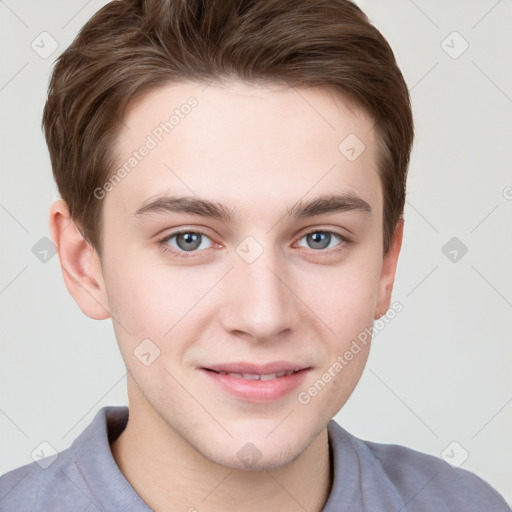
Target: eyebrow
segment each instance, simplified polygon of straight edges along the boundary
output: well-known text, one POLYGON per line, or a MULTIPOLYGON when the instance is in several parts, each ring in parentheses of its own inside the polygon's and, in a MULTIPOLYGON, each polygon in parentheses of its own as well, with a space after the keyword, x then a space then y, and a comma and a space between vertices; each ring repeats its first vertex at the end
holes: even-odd
MULTIPOLYGON (((232 222, 238 210, 231 210, 221 203, 191 196, 163 196, 155 199, 139 208, 134 214, 138 216, 149 213, 164 213, 168 212, 183 213, 213 218, 227 223, 232 222)), ((345 193, 343 194, 325 194, 307 202, 299 201, 286 211, 286 216, 299 219, 325 214, 358 211, 372 216, 372 208, 365 200, 353 193, 345 193)))

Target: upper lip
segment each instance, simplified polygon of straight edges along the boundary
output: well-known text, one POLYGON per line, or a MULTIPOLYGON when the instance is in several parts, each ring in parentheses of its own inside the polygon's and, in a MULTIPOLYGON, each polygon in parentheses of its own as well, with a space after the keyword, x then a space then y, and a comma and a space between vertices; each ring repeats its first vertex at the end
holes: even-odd
POLYGON ((260 375, 265 374, 270 374, 289 371, 298 371, 309 367, 303 364, 284 361, 276 361, 263 364, 256 364, 248 362, 229 362, 204 366, 203 369, 213 370, 218 372, 222 371, 230 373, 237 373, 256 374, 260 375))

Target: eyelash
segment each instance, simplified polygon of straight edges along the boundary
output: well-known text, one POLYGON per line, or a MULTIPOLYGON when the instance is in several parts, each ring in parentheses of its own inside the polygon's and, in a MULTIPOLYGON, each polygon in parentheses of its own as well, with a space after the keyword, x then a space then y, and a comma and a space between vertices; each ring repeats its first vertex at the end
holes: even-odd
MULTIPOLYGON (((162 249, 165 252, 181 258, 192 258, 197 257, 199 253, 207 249, 199 251, 193 251, 189 252, 185 251, 178 251, 170 247, 167 242, 173 238, 181 234, 188 233, 197 234, 211 239, 206 233, 200 230, 187 230, 189 229, 174 232, 157 241, 157 243, 162 249)), ((328 249, 320 249, 318 250, 312 249, 310 250, 316 253, 327 254, 333 254, 341 251, 348 246, 352 244, 352 240, 341 234, 333 231, 317 229, 303 234, 299 239, 299 241, 310 234, 317 233, 322 233, 334 235, 339 238, 341 241, 336 248, 328 249)))

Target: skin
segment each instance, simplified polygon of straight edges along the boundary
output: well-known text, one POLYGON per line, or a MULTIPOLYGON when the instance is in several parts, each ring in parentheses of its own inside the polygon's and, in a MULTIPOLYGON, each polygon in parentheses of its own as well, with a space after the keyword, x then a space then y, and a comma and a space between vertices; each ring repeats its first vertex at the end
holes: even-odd
MULTIPOLYGON (((308 389, 350 346, 352 341, 389 308, 404 224, 399 222, 388 253, 383 256, 382 233, 383 195, 377 168, 377 145, 372 120, 361 110, 324 89, 253 86, 232 80, 225 85, 173 84, 151 91, 129 107, 116 149, 120 165, 172 111, 193 95, 199 103, 103 200, 102 259, 71 222, 65 202, 56 200, 50 210, 50 227, 68 289, 84 313, 94 319, 112 318, 118 344, 126 365, 130 418, 125 430, 110 448, 124 476, 153 510, 240 510, 321 511, 332 487, 326 426, 346 402, 363 372, 370 344, 363 348, 307 405, 299 403, 297 393, 308 389), (275 402, 253 403, 229 395, 210 383, 197 366, 230 361, 270 362, 280 360, 291 361, 312 367, 303 385, 275 402), (143 205, 160 194, 197 196, 218 201, 237 212, 231 223, 184 213, 133 214, 143 205), (300 219, 286 218, 286 210, 299 200, 305 201, 334 191, 355 193, 372 207, 371 215, 360 211, 336 212, 300 219), (191 258, 177 257, 157 241, 183 228, 207 234, 191 258), (351 162, 337 149, 341 141, 352 132, 367 146, 357 159, 351 162), (160 349, 160 355, 147 367, 134 355, 135 348, 147 337, 160 349), (249 264, 235 250, 250 235, 264 251, 249 264), (351 238, 350 245, 333 235, 327 249, 316 248, 306 234, 329 231, 351 238), (262 455, 252 468, 245 466, 236 453, 250 441, 262 455)), ((176 237, 166 242, 169 250, 181 251, 176 237)))

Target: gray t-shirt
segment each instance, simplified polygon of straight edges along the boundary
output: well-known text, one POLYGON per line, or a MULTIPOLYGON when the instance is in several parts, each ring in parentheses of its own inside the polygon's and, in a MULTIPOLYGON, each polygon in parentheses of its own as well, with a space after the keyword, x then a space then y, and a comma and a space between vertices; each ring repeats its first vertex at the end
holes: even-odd
MULTIPOLYGON (((484 481, 469 471, 451 466, 443 460, 402 446, 376 443, 360 440, 331 420, 328 425, 330 451, 334 472, 333 486, 323 512, 413 512, 451 511, 472 512, 509 512, 510 508, 499 494, 484 481)), ((112 406, 100 409, 91 424, 79 435, 68 449, 62 451, 48 467, 43 468, 45 458, 18 468, 0 477, 0 512, 147 512, 151 510, 143 501, 122 474, 112 455, 109 443, 119 436, 126 426, 128 419, 128 407, 112 406)))

